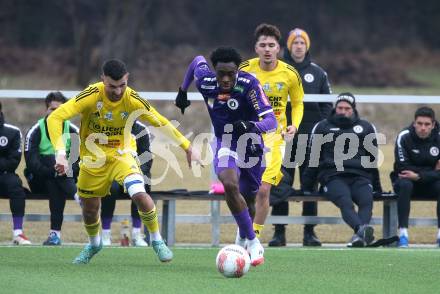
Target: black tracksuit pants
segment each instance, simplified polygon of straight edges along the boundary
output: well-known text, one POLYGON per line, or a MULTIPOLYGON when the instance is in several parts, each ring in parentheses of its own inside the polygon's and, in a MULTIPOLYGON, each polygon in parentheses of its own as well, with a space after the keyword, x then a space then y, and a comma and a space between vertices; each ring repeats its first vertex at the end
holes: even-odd
POLYGON ((345 176, 337 176, 330 178, 323 188, 324 192, 324 196, 334 203, 341 211, 343 219, 356 233, 360 225, 369 224, 372 216, 373 202, 373 188, 370 180, 364 177, 347 175, 345 176), (358 212, 354 209, 354 202, 358 207, 358 212))
POLYGON ((11 212, 13 217, 23 217, 25 212, 25 192, 23 188, 21 179, 14 173, 4 172, 6 173, 0 173, 0 189, 1 193, 9 197, 9 203, 11 212))
POLYGON ((53 230, 60 231, 62 226, 66 199, 73 199, 76 192, 77 191, 75 182, 73 178, 65 177, 58 177, 45 179, 36 178, 32 181, 29 184, 33 193, 47 193, 49 196, 50 222, 50 229, 53 230))
POLYGON ((398 178, 393 184, 394 189, 398 197, 398 218, 399 228, 408 228, 408 224, 410 209, 411 198, 417 199, 417 197, 429 197, 437 200, 437 208, 438 228, 440 228, 440 181, 436 181, 431 183, 425 184, 417 182, 414 182, 408 179, 402 179, 398 178))

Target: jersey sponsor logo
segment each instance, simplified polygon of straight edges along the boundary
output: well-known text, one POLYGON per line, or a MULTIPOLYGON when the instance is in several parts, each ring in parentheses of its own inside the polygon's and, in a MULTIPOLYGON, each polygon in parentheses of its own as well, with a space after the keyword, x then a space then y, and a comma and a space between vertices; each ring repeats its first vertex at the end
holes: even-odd
POLYGON ((112 121, 113 119, 113 117, 112 112, 107 112, 104 116, 105 119, 109 121, 112 121))
POLYGON ((238 80, 239 81, 243 82, 247 84, 250 84, 251 81, 248 79, 243 77, 239 77, 238 80))
POLYGON ((217 87, 214 85, 206 85, 202 84, 200 87, 203 89, 208 90, 213 90, 217 87))
POLYGON ((230 99, 231 95, 229 94, 219 94, 217 97, 218 100, 222 101, 226 101, 230 99))
POLYGON ((362 133, 363 131, 363 127, 359 125, 357 125, 353 127, 353 131, 358 134, 362 133))
POLYGON ((123 135, 123 133, 124 127, 115 127, 103 126, 96 122, 90 121, 89 124, 88 128, 94 132, 97 133, 101 133, 106 135, 109 136, 123 135))
POLYGON ((433 156, 438 156, 439 154, 439 148, 435 146, 434 146, 430 148, 430 154, 433 156))
POLYGON ((259 111, 260 109, 257 99, 257 94, 255 89, 251 89, 253 90, 249 91, 248 97, 249 97, 253 106, 256 111, 259 111))
POLYGON ((8 144, 8 138, 4 136, 1 136, 0 139, 0 146, 4 147, 5 146, 8 144))
POLYGON ((304 75, 304 80, 309 83, 312 83, 314 81, 314 77, 313 74, 309 73, 308 73, 304 75))
POLYGON ((204 79, 203 77, 203 81, 212 82, 212 81, 216 81, 216 77, 205 77, 204 79))
POLYGON ((280 107, 284 106, 283 105, 282 101, 282 97, 278 96, 269 96, 270 103, 273 108, 280 107))
POLYGON ((233 99, 229 99, 227 102, 228 107, 232 110, 234 110, 238 109, 239 105, 238 101, 236 99, 232 98, 233 99))
POLYGON ((239 85, 237 85, 232 89, 237 92, 242 93, 244 92, 244 87, 239 85))

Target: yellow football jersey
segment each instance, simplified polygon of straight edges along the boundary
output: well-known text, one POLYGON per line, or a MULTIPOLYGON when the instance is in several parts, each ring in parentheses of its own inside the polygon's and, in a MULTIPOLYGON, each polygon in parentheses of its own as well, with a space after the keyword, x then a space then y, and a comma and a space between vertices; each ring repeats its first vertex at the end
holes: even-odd
POLYGON ((281 130, 286 128, 286 106, 288 97, 289 95, 292 107, 291 117, 292 115, 292 123, 298 129, 302 119, 304 106, 303 103, 304 93, 300 76, 296 70, 290 65, 279 60, 275 69, 271 71, 265 71, 260 68, 259 63, 259 58, 254 58, 243 62, 238 69, 247 72, 255 76, 260 82, 266 94, 269 99, 278 123, 278 134, 281 130))
POLYGON ((157 112, 146 100, 142 98, 131 88, 127 87, 121 99, 117 102, 113 102, 108 99, 104 90, 104 85, 102 81, 89 86, 75 97, 62 105, 49 115, 47 121, 50 138, 53 145, 57 151, 64 150, 64 145, 61 139, 62 133, 62 122, 67 119, 79 114, 81 115, 80 140, 81 138, 80 155, 81 160, 85 156, 91 156, 92 160, 102 156, 111 157, 119 154, 128 150, 133 151, 133 140, 131 134, 131 130, 132 124, 128 125, 127 121, 132 121, 132 114, 140 114, 137 119, 146 121, 156 127, 161 127, 161 131, 176 142, 185 150, 189 148, 190 142, 164 117, 157 112), (127 144, 124 144, 124 135, 126 136, 127 144), (95 149, 98 147, 101 151, 95 149))

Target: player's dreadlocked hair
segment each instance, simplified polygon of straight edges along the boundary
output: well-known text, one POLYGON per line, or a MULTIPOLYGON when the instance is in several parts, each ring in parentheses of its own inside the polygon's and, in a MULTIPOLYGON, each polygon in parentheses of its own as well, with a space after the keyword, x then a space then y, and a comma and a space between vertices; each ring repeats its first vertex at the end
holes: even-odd
POLYGON ((263 23, 259 25, 256 27, 254 35, 255 37, 255 41, 257 42, 260 36, 269 36, 274 37, 277 41, 279 43, 281 39, 281 34, 279 29, 275 26, 270 24, 263 23))
POLYGON ((237 50, 231 47, 219 47, 211 53, 210 59, 214 67, 220 62, 229 63, 227 62, 232 62, 239 66, 242 61, 242 59, 240 55, 237 50))
POLYGON ((61 92, 57 91, 55 92, 51 92, 46 96, 45 101, 46 109, 52 101, 56 101, 59 102, 64 103, 68 100, 67 99, 61 92))
POLYGON ((116 59, 105 61, 102 67, 102 72, 104 76, 107 76, 116 81, 121 79, 124 75, 128 73, 125 63, 120 60, 116 59))

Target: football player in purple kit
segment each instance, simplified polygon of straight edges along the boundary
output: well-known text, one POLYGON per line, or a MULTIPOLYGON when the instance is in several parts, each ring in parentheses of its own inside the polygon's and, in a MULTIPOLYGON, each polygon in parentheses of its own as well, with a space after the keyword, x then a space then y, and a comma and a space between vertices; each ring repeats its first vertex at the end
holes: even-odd
POLYGON ((215 71, 210 70, 207 62, 203 56, 195 57, 188 68, 176 99, 176 106, 180 108, 183 114, 185 108, 189 106, 190 102, 187 98, 187 91, 191 83, 195 79, 196 86, 203 97, 213 124, 215 135, 213 146, 215 150, 213 162, 216 174, 224 186, 226 202, 238 225, 240 236, 247 239, 247 249, 250 255, 252 265, 256 266, 264 262, 264 250, 254 232, 249 210, 255 206, 246 204, 255 201, 255 196, 261 184, 261 179, 264 169, 262 162, 264 145, 261 134, 276 130, 277 124, 272 108, 258 80, 250 74, 237 70, 241 62, 241 57, 235 49, 227 47, 221 47, 212 52, 210 59, 215 71))

